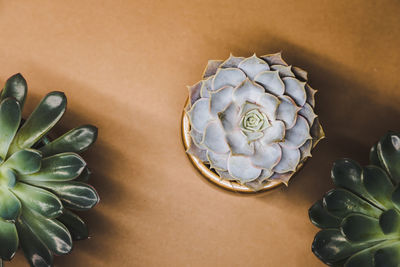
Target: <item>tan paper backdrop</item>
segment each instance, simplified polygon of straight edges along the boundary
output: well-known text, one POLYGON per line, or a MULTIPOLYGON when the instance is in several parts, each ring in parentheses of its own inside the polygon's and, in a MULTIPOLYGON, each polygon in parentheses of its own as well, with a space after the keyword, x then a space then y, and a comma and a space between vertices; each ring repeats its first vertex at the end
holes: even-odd
MULTIPOLYGON (((83 214, 90 227, 92 239, 76 243, 72 255, 55 258, 56 266, 304 266, 323 266, 312 254, 310 248, 316 229, 308 220, 307 209, 331 187, 330 169, 334 160, 340 157, 350 157, 367 164, 369 147, 388 129, 400 130, 400 15, 400 2, 393 0, 374 1, 224 0, 175 1, 171 0, 76 0, 70 1, 38 0, 2 0, 0 4, 0 83, 18 71, 28 80, 29 94, 24 114, 29 114, 45 93, 51 90, 63 90, 69 99, 68 110, 57 129, 58 133, 84 123, 96 124, 100 129, 98 143, 85 155, 93 171, 92 183, 98 190, 102 200, 95 209, 83 214), (260 55, 282 50, 286 61, 309 71, 310 85, 319 90, 316 108, 328 136, 319 146, 303 170, 291 182, 289 188, 283 188, 267 195, 245 197, 221 191, 204 180, 192 167, 183 150, 180 134, 181 110, 187 96, 186 86, 198 81, 208 59, 225 59, 231 51, 234 55, 248 56, 255 52, 260 55)), ((26 266, 23 256, 20 251, 8 266, 26 266)))

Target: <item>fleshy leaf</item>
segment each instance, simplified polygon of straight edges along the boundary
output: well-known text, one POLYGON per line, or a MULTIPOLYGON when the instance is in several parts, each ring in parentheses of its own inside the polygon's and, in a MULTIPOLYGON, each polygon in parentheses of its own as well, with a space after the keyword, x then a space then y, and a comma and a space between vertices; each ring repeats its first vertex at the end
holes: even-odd
POLYGON ((42 242, 48 247, 50 251, 57 255, 62 255, 66 254, 70 252, 72 248, 72 239, 70 234, 67 228, 63 224, 56 220, 47 218, 37 213, 35 213, 30 210, 23 208, 23 214, 21 217, 21 219, 42 242))
POLYGON ((220 65, 221 68, 237 68, 240 62, 244 60, 244 57, 236 57, 231 54, 229 55, 231 56, 220 65))
POLYGON ((376 144, 371 148, 369 157, 370 163, 371 165, 375 165, 381 167, 381 165, 377 151, 377 144, 376 144))
POLYGON ((31 174, 36 172, 40 170, 41 165, 41 161, 42 157, 40 152, 32 149, 25 149, 16 152, 9 157, 6 161, 1 167, 2 168, 8 168, 12 169, 21 174, 31 174))
POLYGON ((324 229, 317 233, 314 239, 312 246, 312 250, 314 254, 326 264, 333 265, 338 263, 346 259, 353 254, 369 246, 368 244, 364 243, 350 243, 342 234, 339 229, 324 229))
POLYGON ((5 186, 0 186, 0 219, 6 220, 13 221, 16 219, 20 212, 21 208, 21 204, 19 200, 14 196, 15 195, 8 190, 10 189, 3 187, 5 186))
POLYGON ((264 112, 270 121, 274 121, 276 120, 277 110, 280 103, 280 100, 276 97, 270 94, 266 93, 261 95, 257 102, 258 103, 260 104, 261 108, 260 108, 262 112, 264 112))
POLYGON ((282 153, 281 148, 278 144, 272 144, 267 146, 263 145, 256 141, 255 146, 255 150, 254 155, 251 156, 251 160, 253 164, 257 167, 269 170, 272 170, 273 167, 277 165, 281 158, 282 153))
POLYGON ((235 102, 238 106, 240 106, 244 105, 247 101, 252 103, 256 103, 261 96, 265 93, 265 91, 263 87, 253 82, 248 79, 247 79, 235 89, 233 93, 233 98, 235 102))
POLYGON ((7 80, 4 88, 1 94, 0 99, 2 101, 7 98, 11 97, 18 101, 21 110, 22 110, 26 98, 27 90, 27 85, 26 81, 23 76, 19 73, 12 76, 7 80))
POLYGON ((99 197, 95 189, 91 186, 81 182, 70 181, 66 182, 31 182, 36 186, 45 188, 51 191, 59 197, 63 202, 65 207, 77 210, 87 210, 95 206, 99 201, 99 197))
POLYGON ((379 241, 385 238, 384 234, 379 226, 379 220, 365 215, 359 214, 351 214, 344 219, 341 226, 341 231, 349 241, 354 242, 368 242, 379 241))
POLYGON ((86 165, 85 161, 77 154, 69 152, 54 155, 43 159, 42 164, 40 171, 32 174, 22 175, 18 178, 23 181, 67 181, 72 180, 80 175, 86 165))
POLYGON ((211 93, 210 104, 211 115, 215 116, 220 112, 226 109, 226 108, 232 101, 232 95, 234 87, 228 86, 220 89, 211 93))
POLYGON ((379 159, 383 166, 390 175, 393 180, 400 183, 400 164, 398 164, 400 161, 400 135, 392 132, 388 132, 377 144, 377 148, 379 159))
POLYGON ((389 178, 384 170, 378 167, 374 166, 368 166, 363 169, 362 178, 365 189, 374 200, 376 200, 372 202, 376 205, 376 201, 381 204, 376 206, 384 207, 387 209, 394 207, 391 200, 391 195, 394 189, 394 187, 389 178))
POLYGON ((11 189, 12 191, 18 198, 21 201, 22 205, 48 218, 55 218, 61 214, 63 207, 61 201, 53 194, 43 189, 22 183, 17 183, 15 187, 11 189))
POLYGON ((224 154, 220 154, 212 152, 213 151, 208 150, 207 153, 207 158, 208 158, 210 163, 210 167, 216 169, 223 171, 227 171, 228 167, 228 165, 227 167, 228 161, 229 153, 224 154))
POLYGON ((309 210, 309 216, 312 223, 318 227, 323 229, 326 228, 335 228, 339 226, 341 222, 341 219, 331 214, 323 207, 322 200, 318 200, 309 210))
POLYGON ((269 65, 263 60, 259 58, 254 54, 254 55, 241 61, 237 68, 239 68, 245 72, 250 79, 254 80, 254 78, 257 74, 261 72, 270 70, 269 65))
POLYGON ((82 240, 87 239, 89 235, 87 226, 86 225, 81 218, 77 215, 68 210, 64 210, 62 215, 57 218, 60 222, 66 226, 69 231, 71 235, 73 240, 82 240))
POLYGON ((394 209, 390 209, 388 210, 383 212, 380 217, 379 220, 379 224, 382 230, 386 235, 389 234, 393 234, 391 233, 398 235, 400 232, 400 213, 394 209))
POLYGON ((213 75, 217 72, 218 67, 220 66, 223 61, 221 60, 209 60, 206 69, 204 70, 203 77, 204 78, 205 78, 209 77, 213 75))
POLYGON ((98 133, 97 127, 90 125, 85 125, 73 129, 56 139, 50 143, 40 148, 44 158, 53 155, 64 152, 70 152, 79 153, 85 151, 89 147, 96 141, 98 133))
POLYGON ((31 147, 47 133, 60 119, 64 113, 66 109, 67 100, 64 93, 55 91, 50 93, 45 96, 36 108, 28 118, 20 129, 17 133, 10 147, 9 154, 11 154, 17 151, 22 149, 31 147))
POLYGON ((270 54, 259 57, 261 58, 267 62, 268 62, 269 65, 282 65, 287 66, 288 64, 282 59, 281 52, 277 52, 279 53, 270 54))
POLYGON ((264 71, 255 76, 254 81, 260 84, 269 92, 275 95, 280 96, 278 95, 283 95, 284 91, 284 84, 279 75, 278 71, 264 71))
POLYGON ((295 77, 295 76, 291 69, 291 66, 276 65, 272 65, 271 68, 273 70, 275 70, 279 72, 279 76, 283 78, 284 77, 295 77))
POLYGON ((279 142, 283 140, 285 136, 285 127, 283 122, 278 120, 274 121, 272 121, 271 126, 265 129, 264 131, 264 135, 260 140, 261 143, 265 145, 270 145, 268 144, 279 142))
POLYGON ((306 118, 309 125, 309 126, 313 125, 314 120, 317 116, 314 112, 313 108, 307 103, 305 103, 305 105, 300 109, 299 114, 306 118))
POLYGON ((295 125, 297 117, 297 114, 300 109, 300 108, 296 106, 295 102, 289 97, 285 95, 278 97, 281 101, 281 103, 278 108, 277 113, 277 119, 282 121, 284 122, 287 129, 289 129, 295 125))
POLYGON ((224 69, 218 69, 218 70, 213 79, 212 86, 212 90, 214 91, 226 86, 229 86, 236 87, 242 83, 246 78, 246 76, 242 70, 235 68, 226 68, 224 69))
POLYGON ((225 138, 225 133, 220 123, 216 121, 212 121, 207 125, 204 136, 203 144, 209 149, 214 152, 219 153, 227 153, 229 150, 229 148, 225 138))
POLYGON ((285 141, 281 144, 288 147, 293 148, 298 148, 302 146, 307 140, 311 139, 311 137, 309 133, 309 126, 305 118, 299 115, 297 118, 296 123, 293 127, 287 130, 285 136, 285 141))
POLYGON ((295 74, 296 78, 297 78, 302 81, 307 81, 308 79, 308 75, 306 71, 298 67, 292 67, 292 72, 295 74))
POLYGON ((249 156, 254 154, 254 147, 253 143, 249 143, 246 137, 242 132, 241 130, 236 130, 227 134, 226 137, 228 143, 232 154, 239 155, 247 155, 249 156))
POLYGON ((281 146, 282 154, 280 162, 275 166, 274 171, 278 173, 284 173, 292 171, 295 171, 299 163, 300 159, 300 153, 299 149, 294 149, 283 146, 281 146))
POLYGON ((230 175, 237 179, 242 183, 249 182, 256 179, 261 173, 261 169, 257 168, 252 165, 250 160, 249 157, 243 156, 230 156, 228 160, 228 170, 230 175))
POLYGON ((352 213, 359 213, 367 215, 378 219, 382 211, 356 195, 347 190, 338 188, 339 189, 334 189, 325 194, 323 201, 324 206, 329 212, 338 217, 343 218, 352 213))
POLYGON ((75 181, 84 182, 88 182, 89 179, 92 173, 88 168, 87 165, 82 172, 78 177, 73 180, 75 181))
POLYGON ((0 126, 1 124, 0 133, 0 160, 3 161, 6 157, 7 153, 20 124, 21 116, 21 112, 20 107, 18 103, 15 99, 11 98, 5 98, 0 104, 0 126))
POLYGON ((305 85, 305 89, 307 97, 307 103, 308 103, 313 107, 315 107, 315 95, 317 91, 307 84, 305 85))
POLYGON ((14 256, 18 247, 18 243, 19 243, 17 231, 15 226, 14 223, 8 222, 1 219, 0 220, 0 259, 7 260, 11 260, 14 256))
POLYGON ((284 83, 285 87, 285 92, 295 101, 298 106, 303 106, 306 102, 307 98, 305 88, 305 82, 301 82, 295 78, 289 77, 287 77, 282 79, 284 83))
POLYGON ((26 258, 31 266, 40 267, 49 267, 53 265, 53 256, 47 247, 38 237, 28 226, 24 221, 24 218, 19 218, 16 224, 21 247, 23 251, 26 258))
POLYGON ((194 127, 197 131, 202 132, 204 131, 207 125, 212 119, 211 113, 210 112, 209 99, 205 98, 206 99, 201 99, 196 102, 188 113, 192 127, 194 127))
POLYGON ((191 86, 187 86, 189 93, 189 99, 190 101, 188 107, 191 108, 194 103, 199 99, 201 98, 201 89, 203 82, 204 81, 199 81, 199 82, 191 86))
POLYGON ((228 132, 232 131, 238 128, 238 126, 240 118, 239 114, 240 110, 239 106, 232 102, 224 111, 218 114, 220 120, 225 131, 228 132))

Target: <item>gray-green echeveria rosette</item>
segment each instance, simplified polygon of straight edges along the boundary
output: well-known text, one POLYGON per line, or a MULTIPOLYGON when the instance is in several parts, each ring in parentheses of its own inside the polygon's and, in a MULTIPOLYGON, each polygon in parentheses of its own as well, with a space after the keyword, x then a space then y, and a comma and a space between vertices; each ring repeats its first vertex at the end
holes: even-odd
POLYGON ((45 96, 36 108, 26 120, 20 119, 27 92, 27 85, 25 80, 19 73, 8 79, 0 96, 0 266, 4 265, 2 260, 11 260, 14 256, 18 247, 22 248, 25 256, 31 266, 53 266, 53 255, 63 255, 69 253, 72 248, 72 241, 88 238, 88 230, 82 219, 71 210, 81 211, 90 209, 99 202, 99 197, 95 189, 87 183, 90 173, 85 161, 78 153, 83 152, 97 140, 97 128, 91 125, 84 125, 73 129, 52 141, 47 137, 48 133, 64 114, 67 102, 65 95, 61 92, 51 92, 45 96))
POLYGON ((324 135, 323 131, 318 118, 314 111, 316 90, 312 89, 307 83, 307 73, 302 69, 290 66, 281 58, 281 53, 258 57, 254 55, 247 58, 231 56, 226 61, 214 60, 209 61, 204 73, 202 80, 189 88, 189 103, 186 110, 190 123, 191 144, 187 152, 196 157, 216 171, 221 178, 241 183, 255 190, 260 189, 264 184, 273 179, 281 181, 287 184, 292 175, 297 171, 311 154, 312 149, 324 135))
POLYGON ((341 159, 334 163, 331 175, 336 188, 327 192, 321 200, 316 202, 309 210, 310 221, 322 230, 317 233, 312 244, 312 250, 317 257, 326 264, 332 266, 359 267, 400 267, 400 133, 388 132, 377 144, 372 147, 370 154, 370 165, 363 167, 351 159, 341 159))

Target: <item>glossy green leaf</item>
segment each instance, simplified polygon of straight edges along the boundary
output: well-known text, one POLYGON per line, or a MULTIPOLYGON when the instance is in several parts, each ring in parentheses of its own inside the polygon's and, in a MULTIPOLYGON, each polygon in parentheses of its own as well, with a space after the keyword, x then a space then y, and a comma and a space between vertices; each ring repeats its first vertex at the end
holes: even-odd
POLYGON ((400 210, 400 185, 398 185, 395 189, 392 194, 392 202, 395 207, 399 212, 400 210))
POLYGON ((363 168, 356 162, 350 159, 342 159, 335 162, 332 168, 331 173, 332 178, 334 182, 337 187, 341 187, 347 189, 352 192, 362 196, 372 202, 375 202, 375 200, 369 196, 363 185, 361 177, 362 177, 363 168))
POLYGON ((88 182, 90 177, 92 173, 88 168, 87 166, 86 166, 80 175, 75 179, 74 180, 74 181, 87 183, 88 182))
POLYGON ((9 191, 9 189, 3 186, 0 186, 0 218, 4 219, 5 220, 15 220, 19 214, 20 213, 21 205, 20 201, 14 196, 14 194, 9 191))
POLYGON ((388 210, 383 212, 379 219, 379 224, 383 232, 388 235, 389 234, 400 235, 400 213, 394 209, 390 209, 388 210))
POLYGON ((67 227, 71 235, 73 240, 80 240, 87 239, 89 235, 87 226, 86 225, 82 219, 77 215, 66 209, 65 208, 62 215, 57 218, 57 219, 67 227))
POLYGON ((360 242, 377 241, 381 240, 385 238, 385 236, 381 229, 379 225, 379 220, 365 215, 359 214, 351 214, 343 220, 341 228, 342 232, 349 241, 354 242, 360 242))
POLYGON ((11 260, 14 256, 18 247, 18 236, 16 228, 14 224, 14 223, 7 222, 1 219, 0 220, 0 258, 4 260, 11 260))
POLYGON ((10 148, 10 154, 22 149, 31 147, 38 141, 57 123, 64 113, 66 108, 67 101, 65 95, 61 92, 52 92, 46 95, 29 117, 18 132, 13 141, 10 148))
POLYGON ((347 190, 343 189, 334 189, 325 194, 323 200, 323 204, 326 209, 332 214, 338 217, 343 218, 352 213, 359 213, 368 215, 372 217, 379 218, 382 211, 376 207, 347 190))
POLYGON ((331 265, 342 261, 350 256, 355 253, 363 249, 368 247, 369 245, 365 243, 353 244, 348 241, 342 234, 338 229, 324 229, 317 233, 313 242, 312 246, 312 250, 315 255, 325 263, 331 265))
POLYGON ((400 241, 387 241, 382 243, 381 243, 367 249, 361 251, 357 253, 350 257, 344 266, 347 267, 398 267, 398 253, 393 251, 391 248, 394 248, 394 250, 399 249, 400 241))
MULTIPOLYGON (((366 190, 373 199, 374 199, 373 203, 378 206, 388 209, 393 207, 392 200, 391 202, 391 197, 394 187, 390 179, 387 175, 385 171, 379 167, 371 165, 363 168, 363 172, 362 176, 363 184, 366 190)), ((365 197, 364 195, 361 196, 365 197)))
POLYGON ((51 156, 43 159, 42 162, 42 166, 39 172, 27 175, 22 175, 18 178, 23 181, 67 181, 72 180, 77 177, 81 174, 86 165, 85 161, 77 154, 68 152, 51 156))
POLYGON ((73 152, 77 153, 81 152, 85 150, 96 141, 97 137, 98 130, 95 126, 89 125, 84 125, 71 130, 65 134, 48 144, 40 148, 44 156, 49 156, 60 153, 65 152, 73 152))
POLYGON ((32 182, 36 185, 50 190, 56 194, 63 202, 65 207, 78 210, 86 210, 91 208, 95 206, 99 201, 99 197, 95 189, 91 186, 81 182, 70 181, 66 182, 32 182))
POLYGON ((32 231, 49 249, 51 251, 57 255, 61 255, 66 254, 70 252, 72 248, 72 239, 70 234, 67 228, 61 223, 55 219, 49 219, 39 214, 24 208, 23 213, 24 223, 26 223, 32 231))
POLYGON ((21 174, 29 174, 37 172, 40 169, 41 165, 41 161, 42 157, 40 152, 32 149, 24 149, 26 150, 21 150, 11 155, 1 167, 2 168, 10 168, 16 171, 21 174))
POLYGON ((63 207, 61 201, 57 197, 57 196, 43 189, 22 183, 17 183, 15 187, 11 189, 14 194, 18 197, 24 206, 35 211, 48 218, 55 218, 61 214, 63 207))
POLYGON ((22 110, 26 98, 27 90, 27 85, 26 81, 23 76, 19 73, 12 76, 7 80, 4 88, 2 91, 0 98, 1 101, 5 99, 10 97, 16 99, 19 103, 21 110, 22 110))
POLYGON ((321 200, 315 203, 309 210, 309 217, 312 223, 318 227, 323 229, 326 228, 335 228, 339 226, 341 222, 341 219, 329 213, 323 206, 323 204, 321 200))
POLYGON ((11 98, 5 98, 0 104, 0 126, 1 124, 0 131, 0 158, 2 162, 6 158, 10 145, 11 144, 20 124, 21 116, 21 112, 20 107, 18 103, 15 99, 11 98))
POLYGON ((392 179, 398 183, 400 180, 400 135, 392 132, 388 132, 377 144, 377 150, 380 161, 392 179))
POLYGON ((48 248, 28 226, 25 222, 25 217, 24 219, 22 215, 21 218, 17 220, 16 224, 18 232, 21 247, 23 251, 26 258, 31 266, 36 267, 49 267, 53 265, 53 256, 48 248))
POLYGON ((369 156, 370 164, 373 165, 381 167, 381 165, 377 151, 377 144, 376 144, 371 148, 369 156))

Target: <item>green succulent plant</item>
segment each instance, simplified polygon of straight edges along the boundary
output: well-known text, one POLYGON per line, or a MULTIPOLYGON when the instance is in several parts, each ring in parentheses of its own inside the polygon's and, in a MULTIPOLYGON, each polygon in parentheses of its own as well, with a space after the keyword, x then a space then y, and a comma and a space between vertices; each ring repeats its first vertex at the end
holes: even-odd
POLYGON ((31 266, 53 266, 53 255, 63 255, 69 253, 72 248, 72 241, 88 238, 88 230, 83 220, 70 210, 88 210, 97 204, 99 200, 98 195, 94 188, 87 183, 90 172, 81 156, 77 154, 85 150, 94 143, 97 137, 97 128, 90 125, 85 125, 71 130, 60 137, 53 140, 48 138, 48 132, 60 120, 66 109, 67 100, 62 92, 52 92, 46 95, 29 117, 25 120, 20 119, 27 92, 27 83, 20 73, 8 78, 0 96, 0 267, 3 260, 11 260, 20 245, 27 260, 31 266))
POLYGON ((343 159, 336 162, 332 169, 331 176, 337 188, 326 193, 322 199, 314 204, 309 210, 309 215, 313 224, 322 229, 315 237, 312 247, 314 254, 326 264, 334 266, 357 267, 385 267, 400 266, 400 133, 388 132, 372 148, 370 154, 370 165, 362 167, 356 162, 350 159, 343 159))
POLYGON ((204 72, 202 80, 189 88, 189 103, 186 111, 190 121, 191 144, 187 152, 209 166, 223 179, 237 182, 257 191, 270 181, 275 180, 287 184, 289 180, 311 155, 311 149, 325 136, 318 118, 314 111, 316 91, 307 84, 307 72, 297 67, 289 66, 282 58, 280 53, 258 57, 254 55, 248 58, 231 56, 226 60, 210 60, 204 72))

